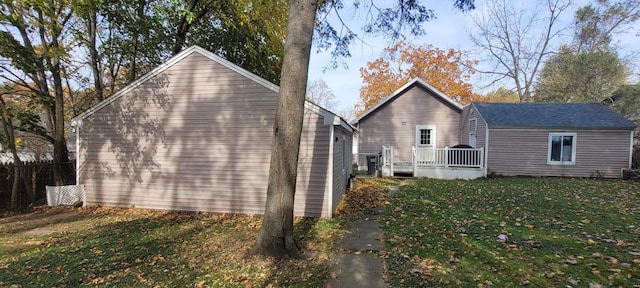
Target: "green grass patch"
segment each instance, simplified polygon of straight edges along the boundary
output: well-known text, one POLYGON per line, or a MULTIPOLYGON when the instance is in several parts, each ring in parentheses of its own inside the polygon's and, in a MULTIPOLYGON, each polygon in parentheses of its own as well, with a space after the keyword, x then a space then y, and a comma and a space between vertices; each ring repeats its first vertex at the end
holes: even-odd
POLYGON ((313 255, 312 259, 279 260, 249 255, 248 251, 254 243, 262 218, 238 215, 179 213, 134 209, 80 208, 41 208, 30 214, 0 218, 0 287, 76 287, 81 286, 106 287, 323 287, 336 243, 344 232, 345 223, 339 219, 322 219, 302 218, 296 219, 295 227, 301 249, 309 255, 313 255))
POLYGON ((385 237, 387 272, 390 287, 515 287, 519 286, 542 287, 610 287, 640 287, 640 183, 618 180, 551 178, 519 178, 515 177, 464 181, 422 179, 413 181, 403 187, 394 195, 381 220, 385 237), (504 243, 497 240, 500 233, 509 237, 504 243))

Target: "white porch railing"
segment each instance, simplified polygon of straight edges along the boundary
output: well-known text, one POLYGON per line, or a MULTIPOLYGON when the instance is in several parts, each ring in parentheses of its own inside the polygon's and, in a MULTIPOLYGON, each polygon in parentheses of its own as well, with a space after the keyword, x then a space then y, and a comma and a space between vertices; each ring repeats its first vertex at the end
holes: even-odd
POLYGON ((393 151, 393 147, 385 145, 383 145, 382 147, 381 160, 380 158, 381 173, 383 177, 393 176, 394 174, 394 166, 393 151))
POLYGON ((415 172, 416 167, 459 167, 484 168, 484 148, 478 148, 420 148, 412 147, 413 152, 412 157, 413 167, 415 172))

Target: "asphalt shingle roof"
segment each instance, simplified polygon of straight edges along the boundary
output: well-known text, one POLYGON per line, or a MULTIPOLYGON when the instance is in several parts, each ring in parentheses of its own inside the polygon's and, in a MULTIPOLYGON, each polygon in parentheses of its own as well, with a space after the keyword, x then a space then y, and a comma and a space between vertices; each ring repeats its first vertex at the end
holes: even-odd
POLYGON ((496 103, 474 102, 474 105, 490 127, 520 127, 543 128, 583 128, 620 129, 631 130, 635 128, 635 124, 603 104, 597 103, 496 103))

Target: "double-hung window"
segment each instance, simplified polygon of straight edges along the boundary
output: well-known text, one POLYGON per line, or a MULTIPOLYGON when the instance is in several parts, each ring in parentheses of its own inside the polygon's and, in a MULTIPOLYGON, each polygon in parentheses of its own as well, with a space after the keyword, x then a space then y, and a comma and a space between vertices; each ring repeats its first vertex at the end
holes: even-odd
POLYGON ((550 133, 548 143, 548 154, 547 163, 551 165, 575 165, 576 149, 576 141, 577 137, 576 133, 550 133))

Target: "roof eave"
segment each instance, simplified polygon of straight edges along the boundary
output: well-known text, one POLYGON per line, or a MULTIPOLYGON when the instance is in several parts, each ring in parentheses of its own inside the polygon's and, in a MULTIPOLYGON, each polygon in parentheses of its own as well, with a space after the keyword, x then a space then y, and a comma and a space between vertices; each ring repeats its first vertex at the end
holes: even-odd
POLYGON ((415 84, 418 84, 430 91, 443 100, 448 104, 452 105, 456 109, 460 112, 465 107, 452 99, 445 94, 429 84, 425 81, 419 78, 415 78, 410 81, 398 89, 393 93, 383 99, 371 108, 366 111, 361 115, 352 121, 351 120, 351 124, 354 125, 362 120, 398 96, 404 93, 404 92, 415 84))

